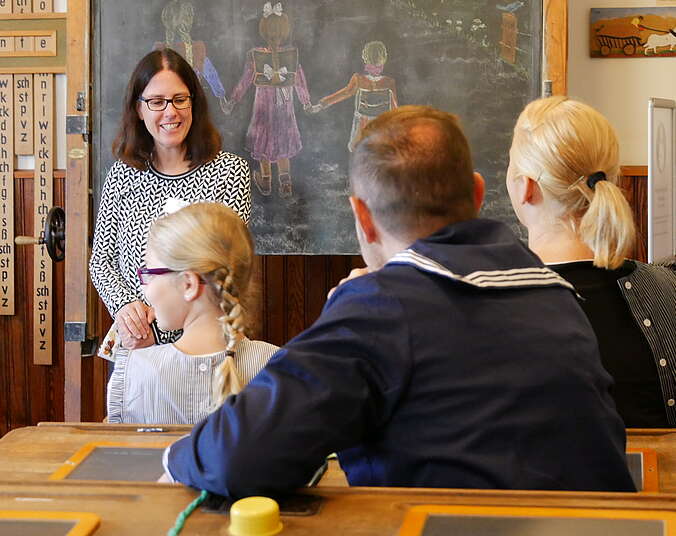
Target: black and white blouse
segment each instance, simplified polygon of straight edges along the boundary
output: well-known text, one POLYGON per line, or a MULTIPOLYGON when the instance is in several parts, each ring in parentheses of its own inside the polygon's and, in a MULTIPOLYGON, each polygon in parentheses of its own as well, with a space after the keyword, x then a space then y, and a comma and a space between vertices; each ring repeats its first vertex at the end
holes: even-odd
POLYGON ((245 160, 231 153, 220 152, 215 159, 183 174, 177 175, 165 175, 150 166, 148 170, 139 170, 118 160, 112 166, 107 176, 103 190, 96 225, 92 253, 89 266, 92 281, 108 310, 113 317, 121 307, 136 300, 143 300, 143 292, 136 274, 137 268, 143 264, 147 241, 147 236, 151 223, 165 212, 165 206, 202 202, 222 202, 231 208, 248 224, 251 208, 249 165, 245 160))

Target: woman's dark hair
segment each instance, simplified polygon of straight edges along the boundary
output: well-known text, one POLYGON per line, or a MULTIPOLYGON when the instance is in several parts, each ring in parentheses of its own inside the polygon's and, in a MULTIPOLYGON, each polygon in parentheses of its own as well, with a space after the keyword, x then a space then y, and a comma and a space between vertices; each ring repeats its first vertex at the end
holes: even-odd
POLYGON ((187 87, 192 97, 192 124, 184 142, 186 147, 186 157, 190 162, 192 167, 202 164, 216 157, 221 148, 221 137, 210 120, 206 96, 194 71, 184 58, 172 49, 165 48, 151 52, 143 57, 137 65, 128 84, 124 100, 122 120, 112 147, 113 154, 127 164, 141 170, 147 169, 154 147, 154 141, 137 112, 138 99, 152 78, 159 72, 166 69, 176 73, 187 87))

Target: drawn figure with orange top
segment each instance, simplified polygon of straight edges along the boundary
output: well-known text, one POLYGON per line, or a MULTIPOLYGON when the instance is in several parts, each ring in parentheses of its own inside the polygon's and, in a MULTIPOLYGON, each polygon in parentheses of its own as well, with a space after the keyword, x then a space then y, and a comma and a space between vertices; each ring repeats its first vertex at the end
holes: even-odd
POLYGON ((246 137, 246 148, 259 163, 259 169, 254 170, 254 183, 262 195, 270 195, 272 180, 272 164, 277 163, 280 197, 287 198, 292 195, 292 184, 289 161, 303 149, 295 114, 294 92, 306 110, 312 107, 304 73, 299 61, 298 47, 286 44, 291 36, 291 24, 280 3, 273 6, 269 2, 264 5, 263 15, 259 24, 259 33, 268 46, 254 48, 248 52, 244 73, 232 93, 226 109, 226 114, 242 99, 252 84, 255 88, 253 111, 246 137))
POLYGON ((383 112, 398 108, 395 80, 382 74, 384 66, 387 60, 387 48, 381 41, 372 41, 365 44, 362 53, 364 68, 364 73, 354 73, 347 85, 338 91, 321 99, 317 105, 312 106, 311 113, 316 113, 346 99, 354 96, 355 100, 354 116, 348 148, 352 152, 361 131, 366 124, 383 112))

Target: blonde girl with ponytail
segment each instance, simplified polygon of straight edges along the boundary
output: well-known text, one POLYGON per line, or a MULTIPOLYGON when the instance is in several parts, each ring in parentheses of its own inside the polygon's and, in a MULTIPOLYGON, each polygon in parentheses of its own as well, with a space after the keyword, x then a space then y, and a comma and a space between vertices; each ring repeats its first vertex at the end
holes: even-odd
POLYGON ((619 412, 629 427, 671 427, 676 425, 676 409, 672 375, 676 367, 676 273, 671 269, 630 260, 636 234, 631 208, 619 187, 619 145, 614 130, 606 118, 588 105, 565 97, 552 97, 532 102, 523 110, 515 126, 506 183, 512 205, 521 223, 527 228, 529 247, 550 267, 573 284, 583 299, 580 303, 596 332, 603 364, 616 381, 612 391, 619 412))
POLYGON ((183 329, 177 342, 119 353, 108 387, 109 422, 177 423, 194 424, 223 403, 229 395, 238 393, 265 365, 278 347, 261 341, 250 341, 244 334, 245 322, 242 302, 250 279, 253 257, 253 243, 246 226, 232 210, 220 203, 196 203, 159 218, 151 227, 146 250, 146 264, 139 269, 138 274, 146 297, 159 328, 163 330, 183 329))

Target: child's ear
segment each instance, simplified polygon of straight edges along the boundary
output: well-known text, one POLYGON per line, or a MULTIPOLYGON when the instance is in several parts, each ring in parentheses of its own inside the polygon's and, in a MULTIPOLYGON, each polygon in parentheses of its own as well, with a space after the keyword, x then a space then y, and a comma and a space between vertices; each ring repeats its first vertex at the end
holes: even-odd
POLYGON ((189 302, 198 298, 202 291, 202 287, 200 277, 196 272, 190 271, 186 271, 181 273, 181 289, 185 301, 189 302))

